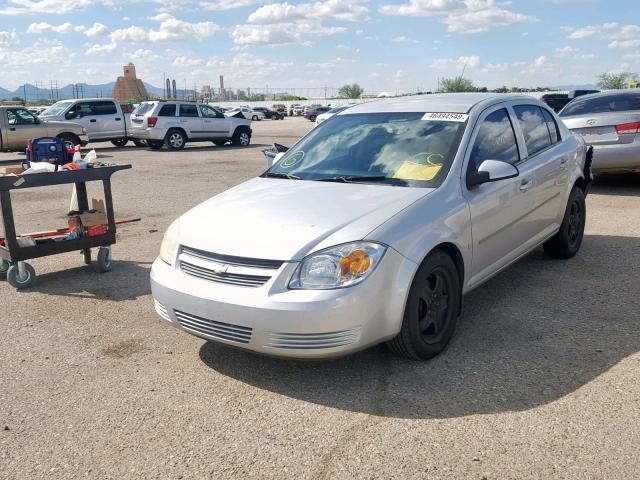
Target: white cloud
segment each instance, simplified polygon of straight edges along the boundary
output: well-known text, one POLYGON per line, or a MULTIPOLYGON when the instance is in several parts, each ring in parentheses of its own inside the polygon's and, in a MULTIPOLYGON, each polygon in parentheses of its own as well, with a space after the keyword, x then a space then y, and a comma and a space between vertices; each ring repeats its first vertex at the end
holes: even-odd
POLYGON ((85 51, 85 55, 104 55, 112 53, 117 47, 117 44, 114 42, 107 44, 91 44, 87 45, 87 50, 85 51))
POLYGON ((223 11, 245 7, 250 6, 261 3, 264 3, 263 0, 219 0, 215 1, 204 1, 199 3, 200 7, 206 10, 213 11, 223 11))
POLYGON ((253 45, 278 46, 292 44, 297 44, 308 47, 311 43, 309 38, 315 36, 327 36, 345 32, 347 28, 341 27, 328 27, 324 26, 319 23, 305 23, 300 22, 296 23, 271 25, 238 25, 231 30, 230 35, 236 45, 244 46, 253 45))
POLYGON ((457 58, 442 58, 434 60, 430 65, 431 68, 438 69, 456 69, 461 70, 466 67, 467 69, 471 69, 476 68, 480 66, 480 57, 475 55, 471 56, 461 56, 457 58))
POLYGON ((565 46, 565 47, 555 49, 554 52, 557 56, 568 56, 576 54, 581 50, 578 48, 573 47, 569 46, 565 46))
POLYGON ((82 32, 85 30, 85 27, 81 25, 75 25, 69 22, 64 23, 59 25, 53 25, 46 22, 39 22, 37 23, 31 23, 27 29, 27 33, 32 34, 41 34, 47 31, 51 31, 64 34, 82 32))
POLYGON ((133 25, 127 28, 114 30, 110 36, 113 42, 120 43, 140 43, 149 41, 153 43, 162 42, 192 40, 201 40, 215 35, 220 29, 218 25, 210 21, 200 22, 188 22, 180 20, 166 13, 162 13, 150 18, 153 20, 161 22, 158 29, 146 29, 133 25))
POLYGON ((338 57, 334 59, 326 62, 309 62, 304 65, 308 68, 333 69, 346 64, 353 63, 353 59, 347 59, 338 57))
POLYGON ((621 25, 615 22, 610 22, 598 25, 589 25, 577 28, 571 27, 561 27, 564 31, 569 33, 567 38, 573 40, 578 40, 588 38, 595 38, 609 40, 608 47, 612 49, 627 49, 640 47, 640 25, 631 24, 621 25))
POLYGON ((326 0, 313 3, 303 3, 294 5, 287 3, 275 3, 261 7, 251 14, 248 18, 248 23, 255 24, 268 25, 276 23, 289 23, 301 20, 312 21, 335 20, 353 22, 366 19, 368 11, 367 7, 358 4, 363 0, 326 0))
POLYGON ((640 37, 639 39, 627 40, 615 40, 609 43, 608 47, 611 48, 623 49, 636 48, 640 48, 640 37))
POLYGON ((379 9, 380 13, 388 15, 411 16, 432 16, 440 18, 443 23, 447 25, 449 32, 462 33, 476 33, 488 31, 496 27, 503 27, 518 23, 538 21, 537 18, 501 8, 511 2, 496 3, 496 0, 409 0, 409 3, 401 4, 392 4, 382 5, 379 9))
POLYGON ((577 28, 569 27, 562 27, 562 31, 563 30, 570 33, 567 38, 573 40, 578 39, 582 39, 591 37, 595 36, 599 36, 609 31, 617 29, 620 26, 614 22, 610 22, 599 25, 590 25, 582 27, 577 28))
POLYGON ((391 39, 391 42, 398 43, 419 43, 415 40, 409 39, 408 37, 404 36, 398 36, 391 39))
POLYGON ((0 31, 0 47, 8 47, 18 43, 18 37, 16 33, 12 31, 13 32, 4 31, 0 31))
POLYGON ((89 28, 84 32, 86 36, 91 37, 105 36, 109 33, 109 29, 103 24, 98 22, 96 22, 89 28))

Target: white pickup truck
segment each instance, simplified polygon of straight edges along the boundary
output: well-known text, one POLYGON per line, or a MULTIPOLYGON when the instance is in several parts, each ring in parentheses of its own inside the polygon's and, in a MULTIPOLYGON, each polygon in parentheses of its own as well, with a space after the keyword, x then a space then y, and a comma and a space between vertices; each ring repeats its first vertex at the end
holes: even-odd
MULTIPOLYGON (((130 139, 130 115, 123 113, 120 103, 112 98, 91 98, 85 99, 64 100, 57 102, 41 113, 38 117, 45 122, 54 121, 70 121, 81 125, 86 129, 90 142, 103 141, 109 141, 118 147, 125 146, 130 139)), ((137 146, 143 146, 144 142, 134 140, 137 146)))

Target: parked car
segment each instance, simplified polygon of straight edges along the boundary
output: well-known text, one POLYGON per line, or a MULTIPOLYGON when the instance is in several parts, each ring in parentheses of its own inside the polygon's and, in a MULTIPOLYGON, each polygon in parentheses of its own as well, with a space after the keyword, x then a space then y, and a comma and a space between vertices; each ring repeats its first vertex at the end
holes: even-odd
POLYGON ((336 114, 341 112, 353 105, 349 104, 351 105, 339 106, 334 107, 327 111, 318 115, 317 116, 315 121, 316 125, 316 126, 335 115, 336 114))
POLYGON ((169 149, 178 150, 183 148, 187 142, 196 141, 211 141, 216 145, 221 146, 230 141, 233 145, 242 146, 249 146, 252 132, 249 120, 232 116, 228 117, 209 105, 178 101, 149 101, 142 102, 132 115, 132 124, 131 135, 137 139, 145 140, 151 149, 160 149, 165 144, 169 149))
POLYGON ((284 116, 287 116, 287 109, 286 105, 282 104, 273 104, 272 107, 272 109, 276 111, 284 114, 284 116))
POLYGON ((85 129, 79 124, 68 122, 44 122, 24 107, 16 106, 0 106, 0 151, 25 151, 28 141, 34 138, 43 137, 57 137, 63 139, 65 143, 73 145, 85 145, 89 142, 85 129))
POLYGON ((332 107, 324 106, 319 106, 321 107, 316 107, 307 110, 304 116, 309 120, 312 122, 315 122, 318 115, 328 112, 331 108, 332 107))
POLYGON ((248 107, 237 107, 232 109, 227 110, 224 114, 227 116, 234 116, 238 115, 242 116, 246 119, 256 121, 263 120, 266 116, 261 112, 248 107))
POLYGON ((572 100, 577 97, 585 95, 600 92, 597 90, 584 90, 575 90, 571 91, 567 94, 563 93, 552 93, 546 94, 541 97, 541 100, 550 107, 556 112, 559 112, 563 108, 572 100))
POLYGON ((256 107, 252 109, 256 112, 261 112, 264 116, 264 118, 276 120, 283 120, 285 115, 286 114, 264 107, 256 107))
POLYGON ((35 106, 31 107, 27 107, 28 110, 35 115, 38 116, 45 110, 49 107, 47 106, 35 106))
POLYGON ((305 108, 301 105, 296 104, 291 106, 290 115, 293 116, 299 116, 303 115, 304 109, 305 108))
POLYGON ((209 104, 207 104, 216 110, 224 114, 224 113, 228 111, 229 109, 225 107, 217 106, 209 104))
MULTIPOLYGON (((81 125, 86 129, 90 142, 103 141, 109 141, 117 147, 124 147, 131 138, 130 131, 130 115, 123 113, 120 103, 110 98, 90 98, 86 99, 65 100, 57 102, 41 113, 39 117, 46 122, 53 121, 72 121, 81 125)), ((143 146, 139 142, 135 142, 139 146, 143 146)))
POLYGON ((307 105, 303 107, 303 111, 302 115, 306 117, 307 117, 308 113, 310 110, 322 107, 320 104, 313 104, 311 105, 307 105))
POLYGON ((151 271, 151 282, 156 311, 165 321, 189 333, 221 343, 271 355, 313 358, 342 355, 385 341, 395 353, 416 359, 429 359, 443 350, 452 336, 465 294, 542 244, 549 256, 568 259, 577 253, 582 242, 586 211, 585 200, 591 176, 588 168, 590 150, 578 136, 571 134, 548 107, 532 97, 494 94, 445 94, 403 97, 356 105, 313 129, 285 153, 265 173, 212 198, 183 215, 169 227, 151 271))
POLYGON ((586 143, 594 148, 593 168, 594 172, 640 172, 640 91, 627 90, 597 93, 583 96, 571 101, 560 113, 560 117, 569 129, 583 138, 586 143))

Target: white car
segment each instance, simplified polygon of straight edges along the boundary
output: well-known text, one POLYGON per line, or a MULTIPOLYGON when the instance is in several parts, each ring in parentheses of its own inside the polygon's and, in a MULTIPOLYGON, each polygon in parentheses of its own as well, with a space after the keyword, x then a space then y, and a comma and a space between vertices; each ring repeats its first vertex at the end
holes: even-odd
POLYGON ((315 122, 316 126, 335 115, 345 110, 354 104, 349 104, 351 105, 339 106, 335 107, 328 111, 317 116, 315 122))
POLYGON ((240 114, 246 119, 256 121, 263 120, 265 117, 264 113, 259 111, 254 110, 248 107, 238 107, 225 111, 224 115, 228 117, 236 116, 240 114))
POLYGON ((250 142, 252 131, 250 127, 251 122, 243 118, 233 117, 227 117, 219 111, 209 105, 178 101, 150 101, 141 103, 131 115, 131 130, 130 134, 134 139, 145 140, 150 149, 159 149, 166 145, 169 149, 178 150, 183 148, 188 141, 211 141, 216 145, 221 146, 230 141, 233 145, 242 146, 248 146, 250 142))
POLYGON ((554 258, 572 258, 581 247, 586 219, 585 199, 591 179, 591 150, 579 136, 572 134, 548 107, 533 97, 475 93, 413 96, 376 101, 351 107, 314 129, 284 153, 276 155, 277 162, 263 174, 210 199, 181 216, 169 227, 150 273, 156 312, 169 324, 206 339, 270 355, 311 358, 339 356, 386 341, 393 352, 414 359, 428 359, 440 353, 452 338, 462 308, 463 296, 541 245, 554 258))

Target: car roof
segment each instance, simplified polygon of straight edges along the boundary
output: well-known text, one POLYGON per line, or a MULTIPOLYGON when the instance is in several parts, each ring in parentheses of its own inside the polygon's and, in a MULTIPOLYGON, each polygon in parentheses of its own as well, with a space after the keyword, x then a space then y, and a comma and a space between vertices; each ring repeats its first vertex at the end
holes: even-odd
POLYGON ((535 98, 521 95, 511 95, 496 93, 449 93, 445 94, 432 94, 418 95, 395 98, 383 99, 355 105, 337 115, 345 115, 361 113, 404 112, 436 112, 459 113, 469 113, 473 107, 481 103, 486 106, 508 100, 525 100, 538 103, 535 98))
POLYGON ((589 99, 605 97, 609 96, 630 95, 636 94, 636 95, 640 94, 640 89, 627 89, 623 90, 619 90, 601 91, 597 93, 593 93, 579 96, 574 99, 589 99))

